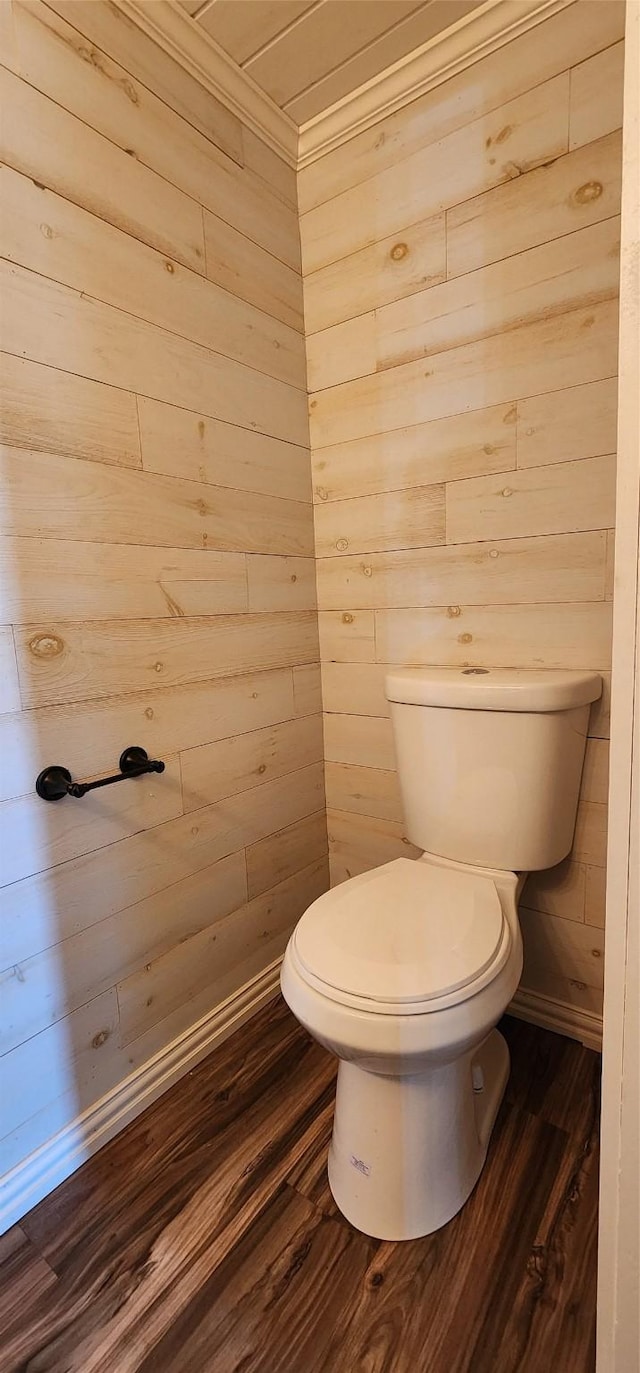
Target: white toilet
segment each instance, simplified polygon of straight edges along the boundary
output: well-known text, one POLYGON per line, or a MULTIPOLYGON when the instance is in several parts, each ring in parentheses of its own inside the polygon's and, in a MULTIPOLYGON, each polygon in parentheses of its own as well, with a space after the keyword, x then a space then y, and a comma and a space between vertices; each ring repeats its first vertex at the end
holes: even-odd
POLYGON ((287 946, 281 977, 283 996, 300 1023, 339 1059, 335 1119, 328 1167, 330 1188, 343 1215, 366 1235, 395 1240, 427 1235, 447 1223, 464 1204, 479 1177, 510 1068, 507 1045, 495 1027, 517 988, 523 964, 517 904, 527 871, 551 867, 568 854, 572 844, 590 704, 601 695, 601 677, 587 672, 432 668, 399 670, 386 677, 408 839, 426 851, 418 861, 400 858, 347 881, 317 899, 302 916, 287 946))

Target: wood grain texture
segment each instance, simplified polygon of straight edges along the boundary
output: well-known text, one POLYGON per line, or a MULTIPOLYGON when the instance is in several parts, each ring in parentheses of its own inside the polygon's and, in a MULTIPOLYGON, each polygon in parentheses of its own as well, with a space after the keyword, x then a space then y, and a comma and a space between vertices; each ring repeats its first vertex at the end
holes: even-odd
POLYGON ((305 660, 313 663, 317 650, 316 621, 312 611, 269 614, 212 616, 189 619, 181 617, 162 620, 92 622, 66 624, 59 635, 54 627, 34 624, 19 629, 17 648, 23 705, 27 707, 94 699, 144 689, 149 681, 169 686, 207 680, 244 671, 290 666, 305 660))
POLYGON ((304 329, 302 286, 300 275, 286 264, 244 235, 240 234, 217 215, 204 211, 204 230, 207 276, 231 293, 300 332, 304 329))
POLYGON ((204 239, 201 213, 197 204, 148 167, 142 166, 107 139, 3 67, 0 73, 0 92, 6 116, 3 120, 1 148, 3 161, 19 172, 123 229, 126 233, 204 274, 204 239))
POLYGON ((322 720, 320 716, 310 716, 288 721, 187 750, 181 756, 184 811, 194 810, 251 788, 262 781, 266 782, 322 760, 322 720))
POLYGON ((623 78, 624 44, 621 40, 577 66, 573 72, 570 105, 570 148, 582 146, 621 128, 623 120, 623 78))
POLYGON ((1 168, 0 180, 3 208, 0 249, 4 258, 126 312, 299 388, 305 388, 304 348, 298 332, 198 274, 153 248, 135 241, 126 233, 82 209, 9 168, 1 168))
POLYGON ((151 836, 144 830, 0 890, 2 921, 1 968, 5 969, 75 935, 96 923, 159 894, 227 856, 250 846, 324 808, 323 765, 316 764, 276 781, 260 785, 242 794, 157 826, 151 836))
POLYGON ((621 141, 619 133, 614 133, 579 151, 575 151, 506 184, 450 209, 447 216, 448 267, 452 277, 571 233, 582 225, 597 223, 619 213, 621 180, 621 141))
POLYGON ((517 467, 532 467, 613 453, 616 447, 617 407, 617 377, 607 380, 521 400, 517 407, 517 467))
MULTIPOLYGON (((102 137, 93 140, 97 172, 106 153, 102 144, 106 141, 142 167, 141 181, 178 188, 181 194, 172 196, 178 214, 178 204, 187 200, 218 213, 223 206, 225 220, 298 271, 301 262, 295 209, 270 188, 270 162, 253 149, 252 166, 243 167, 216 147, 208 135, 212 132, 209 109, 204 112, 204 133, 189 113, 174 109, 188 80, 191 95, 212 99, 135 26, 107 4, 82 8, 62 3, 58 12, 37 0, 29 0, 29 5, 12 6, 13 43, 7 45, 12 69, 48 99, 41 103, 45 125, 56 118, 55 106, 74 118, 63 122, 72 136, 56 150, 52 165, 66 168, 83 124, 102 137), (147 72, 139 78, 128 70, 141 42, 152 59, 147 72), (114 54, 127 58, 123 66, 114 54)), ((22 158, 27 147, 36 178, 51 186, 47 168, 51 156, 48 141, 40 142, 16 126, 16 157, 22 158)), ((110 208, 104 216, 119 222, 117 183, 100 189, 96 175, 92 180, 110 208)), ((86 205, 88 183, 78 162, 73 175, 71 199, 86 205)))
POLYGON ((402 815, 384 687, 385 672, 395 666, 587 668, 603 673, 603 699, 594 707, 573 851, 563 865, 529 879, 527 976, 536 992, 600 1014, 601 984, 582 949, 586 930, 601 931, 603 918, 614 534, 623 8, 577 2, 303 169, 300 179, 301 229, 307 315, 313 490, 332 882, 341 881, 402 852, 402 815), (439 500, 444 492, 444 544, 439 500))
POLYGON ((163 757, 169 749, 186 750, 295 717, 294 671, 283 669, 217 679, 166 689, 150 684, 149 690, 124 698, 117 696, 82 705, 77 702, 6 715, 0 719, 0 746, 5 762, 0 791, 2 801, 32 791, 34 770, 44 765, 48 757, 65 756, 74 775, 89 775, 92 769, 108 772, 118 757, 122 737, 141 738, 150 756, 163 757))
POLYGON ((20 697, 14 641, 11 626, 0 626, 0 714, 12 712, 20 709, 20 697))
POLYGON ((60 454, 102 463, 138 468, 142 466, 134 396, 125 391, 5 353, 2 357, 0 372, 0 442, 9 446, 60 454))
MULTIPOLYGON (((594 1363, 597 1188, 598 1060, 578 1044, 507 1018, 500 1025, 509 1043, 514 1068, 480 1181, 463 1211, 446 1228, 426 1239, 396 1244, 371 1240, 350 1227, 334 1206, 326 1181, 326 1157, 331 1127, 334 1062, 297 1024, 278 1000, 220 1048, 23 1220, 17 1252, 28 1250, 43 1276, 37 1306, 14 1306, 2 1340, 3 1368, 12 1373, 33 1363, 89 1370, 120 1366, 134 1373, 181 1373, 186 1366, 217 1373, 249 1368, 264 1373, 286 1366, 341 1373, 365 1367, 390 1373, 421 1367, 428 1348, 430 1373, 509 1373, 517 1366, 535 1373, 543 1346, 546 1365, 571 1373, 592 1373, 594 1363)), ((6 1259, 0 1271, 6 1294, 17 1291, 6 1259)))
MULTIPOLYGON (((1 532, 29 538, 111 544, 204 550, 310 556, 313 551, 313 521, 308 504, 259 492, 252 492, 97 463, 79 462, 65 456, 28 450, 2 449, 1 458, 9 498, 0 515, 1 532)), ((178 616, 185 611, 177 599, 172 613, 178 616)))
POLYGON ((591 601, 605 597, 606 534, 600 531, 583 534, 567 534, 545 537, 504 539, 420 549, 403 549, 390 553, 373 553, 361 558, 348 556, 318 559, 318 598, 321 609, 376 609, 390 607, 424 608, 447 603, 493 605, 591 601))
MULTIPOLYGON (((276 155, 113 4, 6 2, 1 8, 3 359, 0 387, 0 462, 6 495, 0 527, 0 734, 5 763, 0 791, 0 976, 4 990, 0 1175, 17 1166, 191 1027, 280 954, 293 919, 328 884, 311 486, 295 176, 276 155), (61 762, 79 779, 114 773, 121 750, 135 742, 166 762, 165 773, 47 808, 34 794, 34 780, 44 766, 61 762), (14 644, 28 623, 37 627, 19 677, 14 644)), ((47 1275, 23 1247, 10 1289, 18 1301, 31 1274, 35 1301, 47 1275)))
POLYGON ((191 937, 182 938, 176 947, 145 962, 144 967, 119 983, 120 1042, 125 1047, 146 1034, 151 1027, 178 1012, 185 1018, 185 1008, 191 1007, 190 1022, 199 1018, 199 1002, 219 1004, 232 994, 240 975, 247 981, 282 955, 294 926, 309 905, 326 890, 328 882, 328 860, 325 856, 306 866, 235 909, 226 918, 210 919, 207 925, 191 937))
POLYGON ((303 273, 312 272, 392 234, 405 232, 407 225, 418 222, 567 152, 569 84, 566 72, 507 103, 487 117, 475 121, 399 160, 395 164, 301 216, 303 273))
POLYGON ((311 482, 307 449, 249 429, 226 423, 186 409, 138 396, 137 401, 143 466, 146 471, 239 490, 306 501, 310 498, 311 482))
POLYGON ((194 874, 154 897, 91 925, 66 941, 63 952, 64 978, 60 978, 60 950, 56 945, 19 963, 20 977, 12 967, 0 975, 0 985, 4 1011, 1 1043, 4 1054, 87 1003, 166 953, 239 909, 247 900, 246 866, 242 850, 194 874))
POLYGON ((506 470, 516 466, 516 422, 518 411, 515 405, 507 404, 400 428, 311 451, 314 482, 314 502, 321 503, 418 487, 506 470))
MULTIPOLYGON (((89 4, 59 0, 49 7, 74 25, 82 35, 103 52, 120 61, 126 69, 215 145, 241 165, 243 161, 243 127, 237 116, 163 51, 158 52, 157 45, 120 11, 101 1, 89 4)), ((46 22, 46 16, 42 16, 42 7, 38 4, 33 11, 46 22)))
POLYGON ((532 86, 542 83, 618 42, 624 36, 625 12, 624 0, 610 0, 604 5, 594 5, 588 0, 577 0, 577 9, 559 13, 475 63, 472 81, 464 70, 448 79, 445 100, 439 86, 412 102, 410 120, 403 107, 299 172, 298 182, 300 210, 303 214, 318 204, 329 201, 358 182, 373 178, 402 158, 443 138, 448 134, 497 109, 532 86))
POLYGON ((0 283, 3 294, 2 346, 6 351, 83 376, 191 408, 227 422, 255 428, 294 443, 305 444, 307 428, 304 399, 300 390, 118 309, 30 271, 4 263, 0 283), (37 332, 33 329, 34 317, 40 322, 37 332))
POLYGON ((605 302, 513 328, 505 337, 494 335, 397 366, 333 386, 316 394, 310 404, 310 423, 312 443, 319 448, 395 428, 408 411, 413 422, 425 422, 490 404, 498 404, 553 389, 560 377, 567 387, 616 375, 618 302, 605 302))

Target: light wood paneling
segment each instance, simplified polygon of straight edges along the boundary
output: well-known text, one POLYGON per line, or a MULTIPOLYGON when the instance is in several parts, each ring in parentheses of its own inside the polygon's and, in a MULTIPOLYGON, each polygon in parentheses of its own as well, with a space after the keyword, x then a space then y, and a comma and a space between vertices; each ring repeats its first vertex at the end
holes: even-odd
POLYGON ((230 292, 302 333, 304 325, 301 278, 298 273, 254 242, 238 232, 218 216, 204 211, 204 228, 207 277, 230 292))
POLYGON ((609 775, 609 745, 607 740, 593 738, 588 740, 583 773, 581 793, 585 801, 606 805, 608 797, 609 775))
POLYGON ((315 393, 376 371, 377 361, 377 336, 374 311, 343 322, 322 333, 309 335, 307 342, 308 381, 310 392, 315 393))
POLYGON ((16 658, 12 630, 10 626, 0 626, 0 715, 20 709, 20 699, 16 658))
POLYGON ((249 898, 257 896, 292 876, 310 863, 323 858, 327 852, 327 827, 325 811, 321 810, 247 848, 246 857, 249 898))
POLYGON ((615 467, 619 260, 621 44, 624 8, 578 2, 304 169, 300 179, 302 243, 307 309, 310 415, 328 797, 332 881, 340 881, 402 851, 401 814, 384 677, 390 664, 590 668, 604 673, 603 698, 593 707, 574 852, 557 870, 531 878, 524 903, 540 912, 523 985, 599 1014, 602 982, 584 976, 580 941, 570 931, 602 922, 605 842, 615 467), (417 501, 445 490, 445 542, 417 501), (443 214, 446 279, 440 254, 443 214))
POLYGON ((321 713, 322 709, 322 687, 320 663, 317 662, 309 665, 302 665, 294 667, 293 672, 294 696, 295 712, 297 716, 321 713))
POLYGON ((486 606, 548 602, 596 601, 605 595, 606 533, 595 532, 528 539, 524 538, 368 555, 363 560, 347 556, 318 560, 318 606, 327 611, 345 606, 356 609, 443 606, 451 603, 486 606))
POLYGON ((315 563, 313 558, 292 558, 279 556, 267 557, 249 555, 247 559, 248 607, 250 611, 303 610, 314 610, 317 604, 315 563))
POLYGON ((499 109, 401 160, 375 177, 343 192, 301 217, 304 275, 397 232, 402 235, 407 226, 429 217, 563 154, 568 148, 569 73, 564 73, 503 105, 499 109))
MULTIPOLYGON (((379 610, 375 612, 375 640, 378 662, 410 665, 493 666, 608 669, 611 663, 612 605, 601 602, 489 606, 453 606, 431 610, 379 610)), ((346 641, 343 650, 344 660, 350 661, 346 641)))
POLYGON ((319 625, 320 654, 322 662, 335 660, 345 662, 369 663, 375 661, 375 624, 373 611, 320 612, 318 617, 319 625))
POLYGON ((312 451, 315 502, 338 500, 420 486, 498 471, 502 472, 516 466, 515 428, 517 411, 514 405, 508 404, 415 425, 312 451))
POLYGON ((304 301, 306 330, 311 334, 426 288, 446 279, 445 217, 443 213, 411 226, 402 239, 393 235, 308 275, 304 283, 304 301))
POLYGON ((604 929, 605 925, 606 891, 606 868, 586 865, 586 874, 585 922, 589 925, 604 929))
POLYGON ((448 543, 464 543, 471 540, 481 527, 485 539, 514 538, 530 535, 559 534, 563 531, 599 530, 613 525, 615 520, 615 455, 522 469, 493 477, 481 477, 448 485, 446 499, 446 531, 448 543))
MULTIPOLYGON (((67 19, 78 25, 81 14, 75 5, 61 17, 49 6, 30 0, 30 5, 13 5, 15 39, 10 58, 15 71, 51 100, 42 103, 44 124, 54 121, 56 104, 76 117, 72 123, 64 122, 71 139, 70 150, 63 140, 52 161, 59 155, 63 168, 68 169, 68 152, 75 156, 75 140, 80 138, 83 124, 104 136, 91 142, 95 152, 107 140, 129 156, 135 152, 135 173, 141 165, 140 183, 163 180, 185 193, 192 201, 209 208, 294 268, 300 269, 300 252, 295 210, 268 186, 268 158, 264 178, 222 154, 210 140, 211 125, 206 122, 203 134, 188 115, 185 119, 171 109, 171 102, 155 93, 154 80, 136 82, 128 71, 110 56, 104 27, 99 39, 106 44, 89 64, 86 60, 87 41, 67 19), (160 175, 147 179, 145 167, 160 175)), ((32 150, 36 178, 50 186, 50 152, 48 139, 39 142, 17 128, 18 147, 32 150)), ((81 164, 77 162, 69 198, 86 205, 86 189, 81 164)), ((118 214, 117 180, 97 192, 109 196, 105 218, 118 214)), ((92 3, 83 8, 82 25, 85 31, 98 12, 92 3)), ((109 13, 111 26, 120 31, 119 17, 106 6, 99 6, 102 18, 109 13)), ((164 54, 153 48, 157 60, 164 61, 164 54)), ((95 157, 98 169, 103 161, 102 152, 95 157)))
POLYGON ((603 803, 581 800, 578 811, 573 849, 574 857, 591 865, 604 868, 606 864, 607 832, 607 806, 603 803))
POLYGON ((214 803, 251 788, 262 782, 270 781, 322 760, 322 716, 308 716, 200 746, 181 755, 184 808, 186 812, 214 803))
POLYGON ((515 180, 450 209, 447 215, 447 246, 449 275, 456 276, 574 232, 577 228, 599 222, 619 213, 621 184, 621 139, 617 132, 515 180))
POLYGON ((294 443, 305 444, 307 428, 303 394, 299 390, 183 338, 27 270, 4 263, 0 283, 3 296, 2 345, 8 352, 117 386, 187 407, 226 421, 262 429, 294 443), (33 330, 33 319, 38 319, 38 331, 33 330))
POLYGON ((570 124, 569 147, 573 148, 589 144, 610 132, 622 128, 623 103, 624 43, 620 41, 575 67, 571 75, 570 124))
POLYGON ((6 1133, 1 1145, 0 1163, 3 1173, 22 1160, 25 1150, 23 1137, 12 1138, 23 1124, 36 1115, 45 1117, 47 1134, 51 1136, 86 1106, 110 1089, 122 1074, 122 1066, 114 1062, 114 1051, 117 1045, 118 1012, 116 990, 110 990, 83 1007, 61 1025, 53 1025, 39 1036, 28 1039, 11 1053, 0 1058, 3 1117, 6 1133))
POLYGON ((395 768, 394 743, 390 719, 344 714, 326 714, 324 718, 324 735, 325 757, 328 761, 380 769, 389 771, 395 768))
POLYGON ((27 707, 94 699, 143 689, 151 679, 164 686, 181 685, 245 671, 291 666, 305 660, 314 662, 317 646, 315 617, 312 612, 212 616, 192 619, 92 622, 65 625, 61 634, 48 626, 26 625, 15 632, 23 704, 27 707))
POLYGON ((523 987, 597 1014, 602 1003, 604 959, 604 940, 602 932, 582 924, 540 912, 521 908, 520 915, 524 947, 523 987))
MULTIPOLYGON (((85 3, 81 0, 51 0, 50 8, 74 25, 82 34, 112 59, 120 62, 127 71, 220 149, 242 165, 243 159, 243 129, 240 120, 220 101, 151 40, 143 31, 120 10, 101 0, 85 3)), ((42 19, 42 5, 28 0, 35 13, 42 19)), ((98 71, 101 66, 100 55, 95 54, 98 71)))
MULTIPOLYGON (((314 4, 316 0, 274 0, 265 4, 262 0, 247 0, 240 6, 232 0, 217 0, 215 14, 204 12, 201 19, 202 26, 239 65, 271 41, 314 4)), ((202 0, 188 0, 189 13, 202 7, 202 0)))
POLYGON ((445 283, 376 312, 378 369, 395 366, 485 337, 502 333, 530 322, 550 318, 598 301, 615 299, 618 295, 620 231, 617 216, 548 244, 542 244, 527 251, 445 283))
POLYGON ((100 219, 9 168, 0 168, 0 192, 3 202, 0 251, 8 260, 116 307, 128 313, 299 388, 305 388, 304 346, 297 332, 177 262, 100 219))
POLYGON ((151 756, 163 758, 170 750, 180 751, 291 719, 295 713, 293 671, 286 669, 230 677, 168 689, 151 687, 143 693, 125 697, 110 697, 98 702, 47 707, 0 717, 0 752, 5 762, 0 777, 0 801, 31 792, 36 774, 54 757, 63 758, 75 777, 112 771, 122 750, 122 739, 137 739, 151 756))
POLYGON ((364 715, 385 716, 389 714, 389 704, 386 700, 384 678, 386 667, 382 664, 333 661, 325 659, 322 665, 322 675, 324 706, 326 712, 364 715))
POLYGON ((434 485, 397 491, 392 495, 365 496, 317 505, 315 510, 316 556, 322 557, 390 550, 441 544, 445 542, 445 504, 444 485, 434 485))
POLYGON ((2 343, 6 351, 0 398, 4 499, 0 527, 0 714, 2 857, 0 876, 0 967, 5 971, 3 1060, 12 1094, 26 1073, 0 1166, 14 1166, 281 953, 287 930, 279 883, 297 882, 290 920, 327 885, 320 686, 298 221, 293 172, 113 5, 26 2, 1 6, 3 119, 2 343), (63 763, 77 779, 113 773, 124 746, 136 742, 168 764, 163 774, 46 807, 34 794, 34 778, 46 764, 63 763), (121 1009, 116 988, 165 957, 184 972, 167 1004, 148 1000, 134 1011, 145 1025, 132 1046, 120 1044, 121 1009), (178 951, 215 925, 224 930, 213 967, 193 989, 178 951), (202 783, 199 797, 187 794, 196 756, 202 783), (13 645, 22 643, 22 691, 13 645))
POLYGON ((279 196, 296 214, 293 222, 297 222, 298 199, 297 194, 297 170, 282 158, 271 148, 249 127, 243 126, 244 167, 254 172, 262 184, 261 188, 268 199, 272 195, 279 196))
POLYGON ((140 443, 137 425, 135 397, 127 392, 4 353, 0 362, 0 442, 13 446, 52 452, 99 462, 139 468, 141 464, 140 443))
POLYGON ((326 781, 327 805, 330 810, 347 811, 401 824, 403 819, 397 772, 389 770, 385 771, 372 767, 326 761, 326 781))
POLYGON ((309 500, 311 489, 307 449, 247 429, 220 422, 207 416, 140 396, 138 406, 143 465, 146 471, 247 491, 305 501, 309 500))
POLYGON ((329 809, 328 814, 329 852, 332 886, 371 868, 398 858, 418 858, 421 851, 410 844, 404 835, 404 825, 389 820, 329 809))
POLYGON ((18 449, 2 449, 0 455, 7 499, 0 509, 0 531, 18 536, 97 543, 114 543, 211 550, 306 555, 313 553, 312 514, 308 505, 273 496, 208 485, 97 463, 84 464, 66 457, 18 449))
POLYGON ((522 899, 522 904, 529 909, 580 922, 585 918, 586 869, 585 864, 566 859, 555 867, 544 872, 533 873, 528 877, 522 899))
POLYGON ((182 814, 183 808, 178 757, 167 756, 165 773, 130 780, 130 784, 91 794, 75 807, 71 800, 49 808, 43 814, 43 803, 35 794, 4 802, 0 807, 3 844, 0 859, 0 886, 5 886, 96 849, 102 848, 139 831, 152 829, 171 818, 182 814))
POLYGON ((70 542, 48 539, 0 538, 0 618, 16 624, 51 618, 60 621, 198 616, 242 611, 248 609, 246 563, 244 554, 180 549, 143 548, 118 544, 70 542))
POLYGON ((310 408, 311 443, 317 448, 397 428, 398 417, 410 417, 414 424, 459 413, 461 408, 474 409, 552 390, 559 377, 567 387, 616 375, 618 302, 608 301, 546 320, 537 321, 510 330, 507 334, 482 339, 356 380, 350 381, 314 395, 310 408))
POLYGON ((204 273, 204 240, 201 210, 197 204, 147 166, 143 166, 97 132, 4 68, 0 70, 0 96, 4 113, 0 149, 4 163, 122 229, 131 235, 199 272, 204 273))
POLYGON ((55 867, 0 890, 0 966, 5 969, 117 913, 146 900, 246 846, 250 846, 324 807, 323 767, 319 763, 273 782, 264 784, 215 805, 187 814, 55 867))
POLYGON ((380 0, 374 5, 337 6, 324 0, 282 0, 263 3, 246 0, 240 5, 231 0, 219 0, 196 15, 200 24, 251 76, 275 102, 285 108, 298 124, 307 121, 472 10, 478 0, 390 0, 380 0))
POLYGON ((305 909, 326 888, 326 860, 322 859, 252 900, 227 919, 209 927, 153 961, 118 986, 121 1042, 126 1045, 145 1032, 149 1027, 186 1003, 211 985, 215 988, 215 1002, 221 1002, 243 973, 248 976, 283 951, 292 927, 305 909))
POLYGON ((521 400, 517 408, 517 466, 526 468, 609 454, 615 452, 617 435, 617 377, 521 400))
POLYGON ((247 901, 247 887, 244 851, 224 859, 171 886, 147 900, 99 922, 66 940, 62 949, 56 945, 7 970, 0 978, 3 1013, 3 1023, 0 1041, 3 1054, 96 997, 176 945, 220 921, 247 901))
POLYGON ((538 85, 615 43, 625 35, 625 0, 609 0, 604 4, 594 4, 589 0, 577 0, 577 5, 565 9, 474 64, 472 80, 466 69, 448 79, 445 93, 440 85, 412 102, 409 117, 404 106, 301 171, 297 180, 301 213, 330 200, 359 182, 376 176, 399 161, 512 100, 529 87, 538 85))

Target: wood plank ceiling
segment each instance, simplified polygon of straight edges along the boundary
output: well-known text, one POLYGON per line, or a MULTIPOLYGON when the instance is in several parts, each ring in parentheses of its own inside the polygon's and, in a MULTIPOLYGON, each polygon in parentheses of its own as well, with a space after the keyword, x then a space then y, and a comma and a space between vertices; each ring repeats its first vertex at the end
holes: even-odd
POLYGON ((299 126, 304 124, 477 7, 481 0, 180 0, 197 22, 299 126))

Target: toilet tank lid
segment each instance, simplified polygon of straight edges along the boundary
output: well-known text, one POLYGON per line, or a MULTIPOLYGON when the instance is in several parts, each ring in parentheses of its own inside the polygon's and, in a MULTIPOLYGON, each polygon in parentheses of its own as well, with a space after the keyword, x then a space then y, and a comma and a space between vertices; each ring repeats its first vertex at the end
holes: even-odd
POLYGON ((538 669, 428 667, 396 669, 386 675, 385 688, 389 702, 445 708, 456 708, 511 712, 548 712, 564 710, 588 704, 600 698, 602 690, 602 680, 599 674, 589 671, 538 669))

